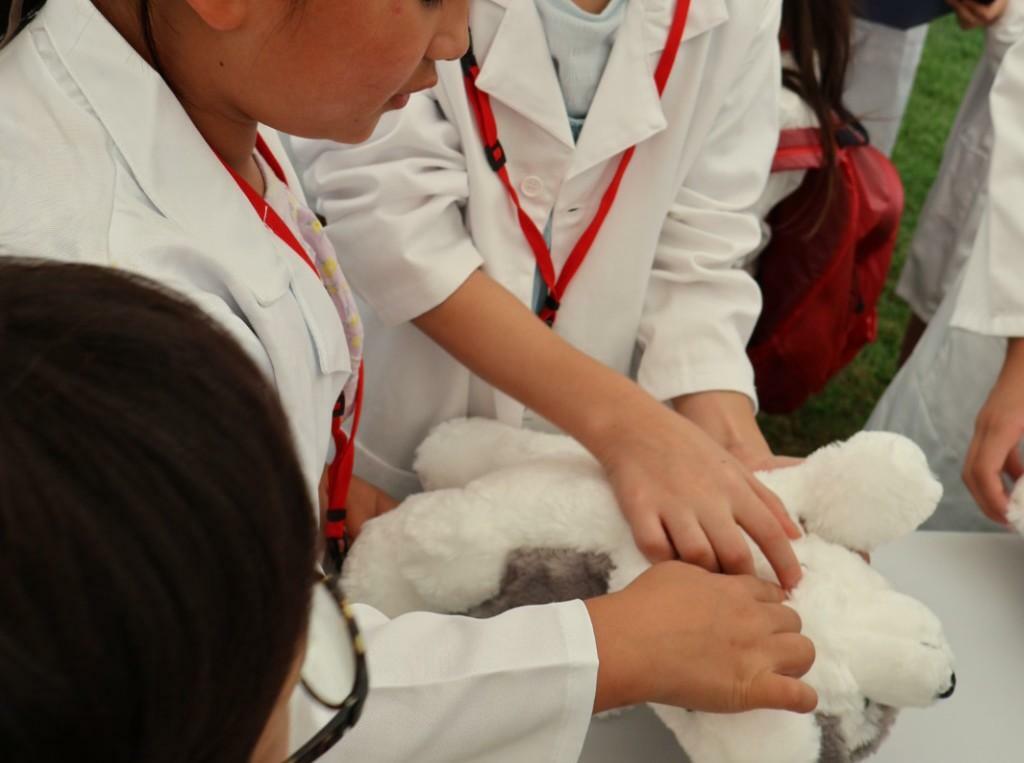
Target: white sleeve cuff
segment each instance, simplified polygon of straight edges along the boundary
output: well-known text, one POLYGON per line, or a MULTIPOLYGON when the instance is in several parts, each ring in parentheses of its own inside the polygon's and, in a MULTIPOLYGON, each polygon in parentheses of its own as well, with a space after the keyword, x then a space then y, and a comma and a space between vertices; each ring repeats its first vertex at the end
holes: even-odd
POLYGON ((679 396, 714 391, 728 391, 742 393, 751 400, 756 412, 758 408, 753 369, 745 353, 728 353, 723 349, 722 353, 723 359, 714 363, 695 364, 680 362, 668 365, 641 364, 638 375, 638 383, 655 398, 668 403, 679 396), (733 359, 728 362, 724 359, 726 355, 733 359))
MULTIPOLYGON (((580 600, 518 609, 485 620, 417 612, 390 619, 370 607, 359 605, 352 607, 366 639, 371 691, 359 722, 323 761, 415 761, 422 763, 561 763, 579 758, 589 726, 595 693, 598 661, 595 639, 586 608, 580 600)), ((300 697, 301 688, 293 698, 293 748, 330 717, 300 697), (295 706, 305 704, 301 714, 295 706), (302 714, 305 722, 294 722, 302 714)))

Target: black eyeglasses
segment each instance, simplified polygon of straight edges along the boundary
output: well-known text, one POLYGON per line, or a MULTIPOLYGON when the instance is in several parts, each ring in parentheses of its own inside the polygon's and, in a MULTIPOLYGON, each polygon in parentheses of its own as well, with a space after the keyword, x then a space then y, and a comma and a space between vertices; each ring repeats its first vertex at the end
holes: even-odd
POLYGON ((339 741, 345 732, 353 726, 359 718, 368 692, 368 676, 364 645, 356 623, 338 585, 337 578, 322 576, 314 587, 305 658, 302 666, 301 681, 303 688, 317 703, 336 712, 332 720, 288 758, 284 763, 310 763, 318 759, 339 741))

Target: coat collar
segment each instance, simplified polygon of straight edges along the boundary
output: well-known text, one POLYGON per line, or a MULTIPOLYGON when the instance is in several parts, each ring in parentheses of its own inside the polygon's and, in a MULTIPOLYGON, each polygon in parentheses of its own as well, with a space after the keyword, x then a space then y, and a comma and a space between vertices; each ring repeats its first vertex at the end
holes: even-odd
POLYGON ((49 0, 37 21, 49 36, 65 67, 126 162, 140 188, 159 211, 209 250, 219 265, 243 281, 261 303, 267 304, 283 294, 291 279, 286 257, 295 255, 268 232, 237 185, 195 127, 169 87, 87 0, 49 0))
MULTIPOLYGON (((663 49, 675 8, 674 0, 629 0, 625 16, 571 163, 567 178, 578 175, 665 129, 667 124, 653 77, 658 55, 663 49)), ((567 146, 574 145, 560 88, 548 48, 542 23, 533 0, 485 0, 503 9, 503 14, 483 56, 477 83, 479 88, 533 122, 567 146)), ((729 19, 726 0, 693 0, 683 40, 683 45, 729 19)))
MULTIPOLYGON (((476 84, 479 89, 532 121, 566 146, 572 147, 574 143, 560 87, 548 47, 542 22, 533 0, 496 0, 505 10, 483 57, 476 84)), ((480 35, 474 34, 474 46, 480 35)))

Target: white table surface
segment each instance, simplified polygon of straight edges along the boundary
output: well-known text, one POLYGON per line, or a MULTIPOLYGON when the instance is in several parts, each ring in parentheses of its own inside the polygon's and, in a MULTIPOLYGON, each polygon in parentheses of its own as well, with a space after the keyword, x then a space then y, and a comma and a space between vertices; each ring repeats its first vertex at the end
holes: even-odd
MULTIPOLYGON (((1024 763, 1024 538, 1000 534, 920 532, 889 545, 875 554, 872 562, 898 589, 921 599, 941 618, 955 653, 958 684, 953 697, 925 710, 903 710, 891 735, 873 760, 877 763, 1024 763)), ((672 737, 647 708, 632 710, 615 718, 595 720, 580 760, 584 763, 679 763, 686 760, 672 737)))

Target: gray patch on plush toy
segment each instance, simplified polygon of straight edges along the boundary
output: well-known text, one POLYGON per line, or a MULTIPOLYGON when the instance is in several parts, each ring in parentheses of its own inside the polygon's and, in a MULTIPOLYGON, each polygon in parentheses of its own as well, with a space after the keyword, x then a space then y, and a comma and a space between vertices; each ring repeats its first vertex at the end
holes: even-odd
POLYGON ((821 730, 821 748, 819 763, 856 763, 865 759, 876 753, 889 734, 899 713, 897 709, 866 700, 865 716, 874 728, 874 733, 869 740, 852 749, 852 745, 846 739, 841 729, 840 720, 836 717, 818 713, 815 718, 821 730))
POLYGON ((583 552, 568 548, 519 548, 508 553, 498 595, 466 611, 469 616, 482 618, 491 617, 516 607, 590 598, 608 593, 610 576, 614 566, 608 554, 593 552, 583 552))

